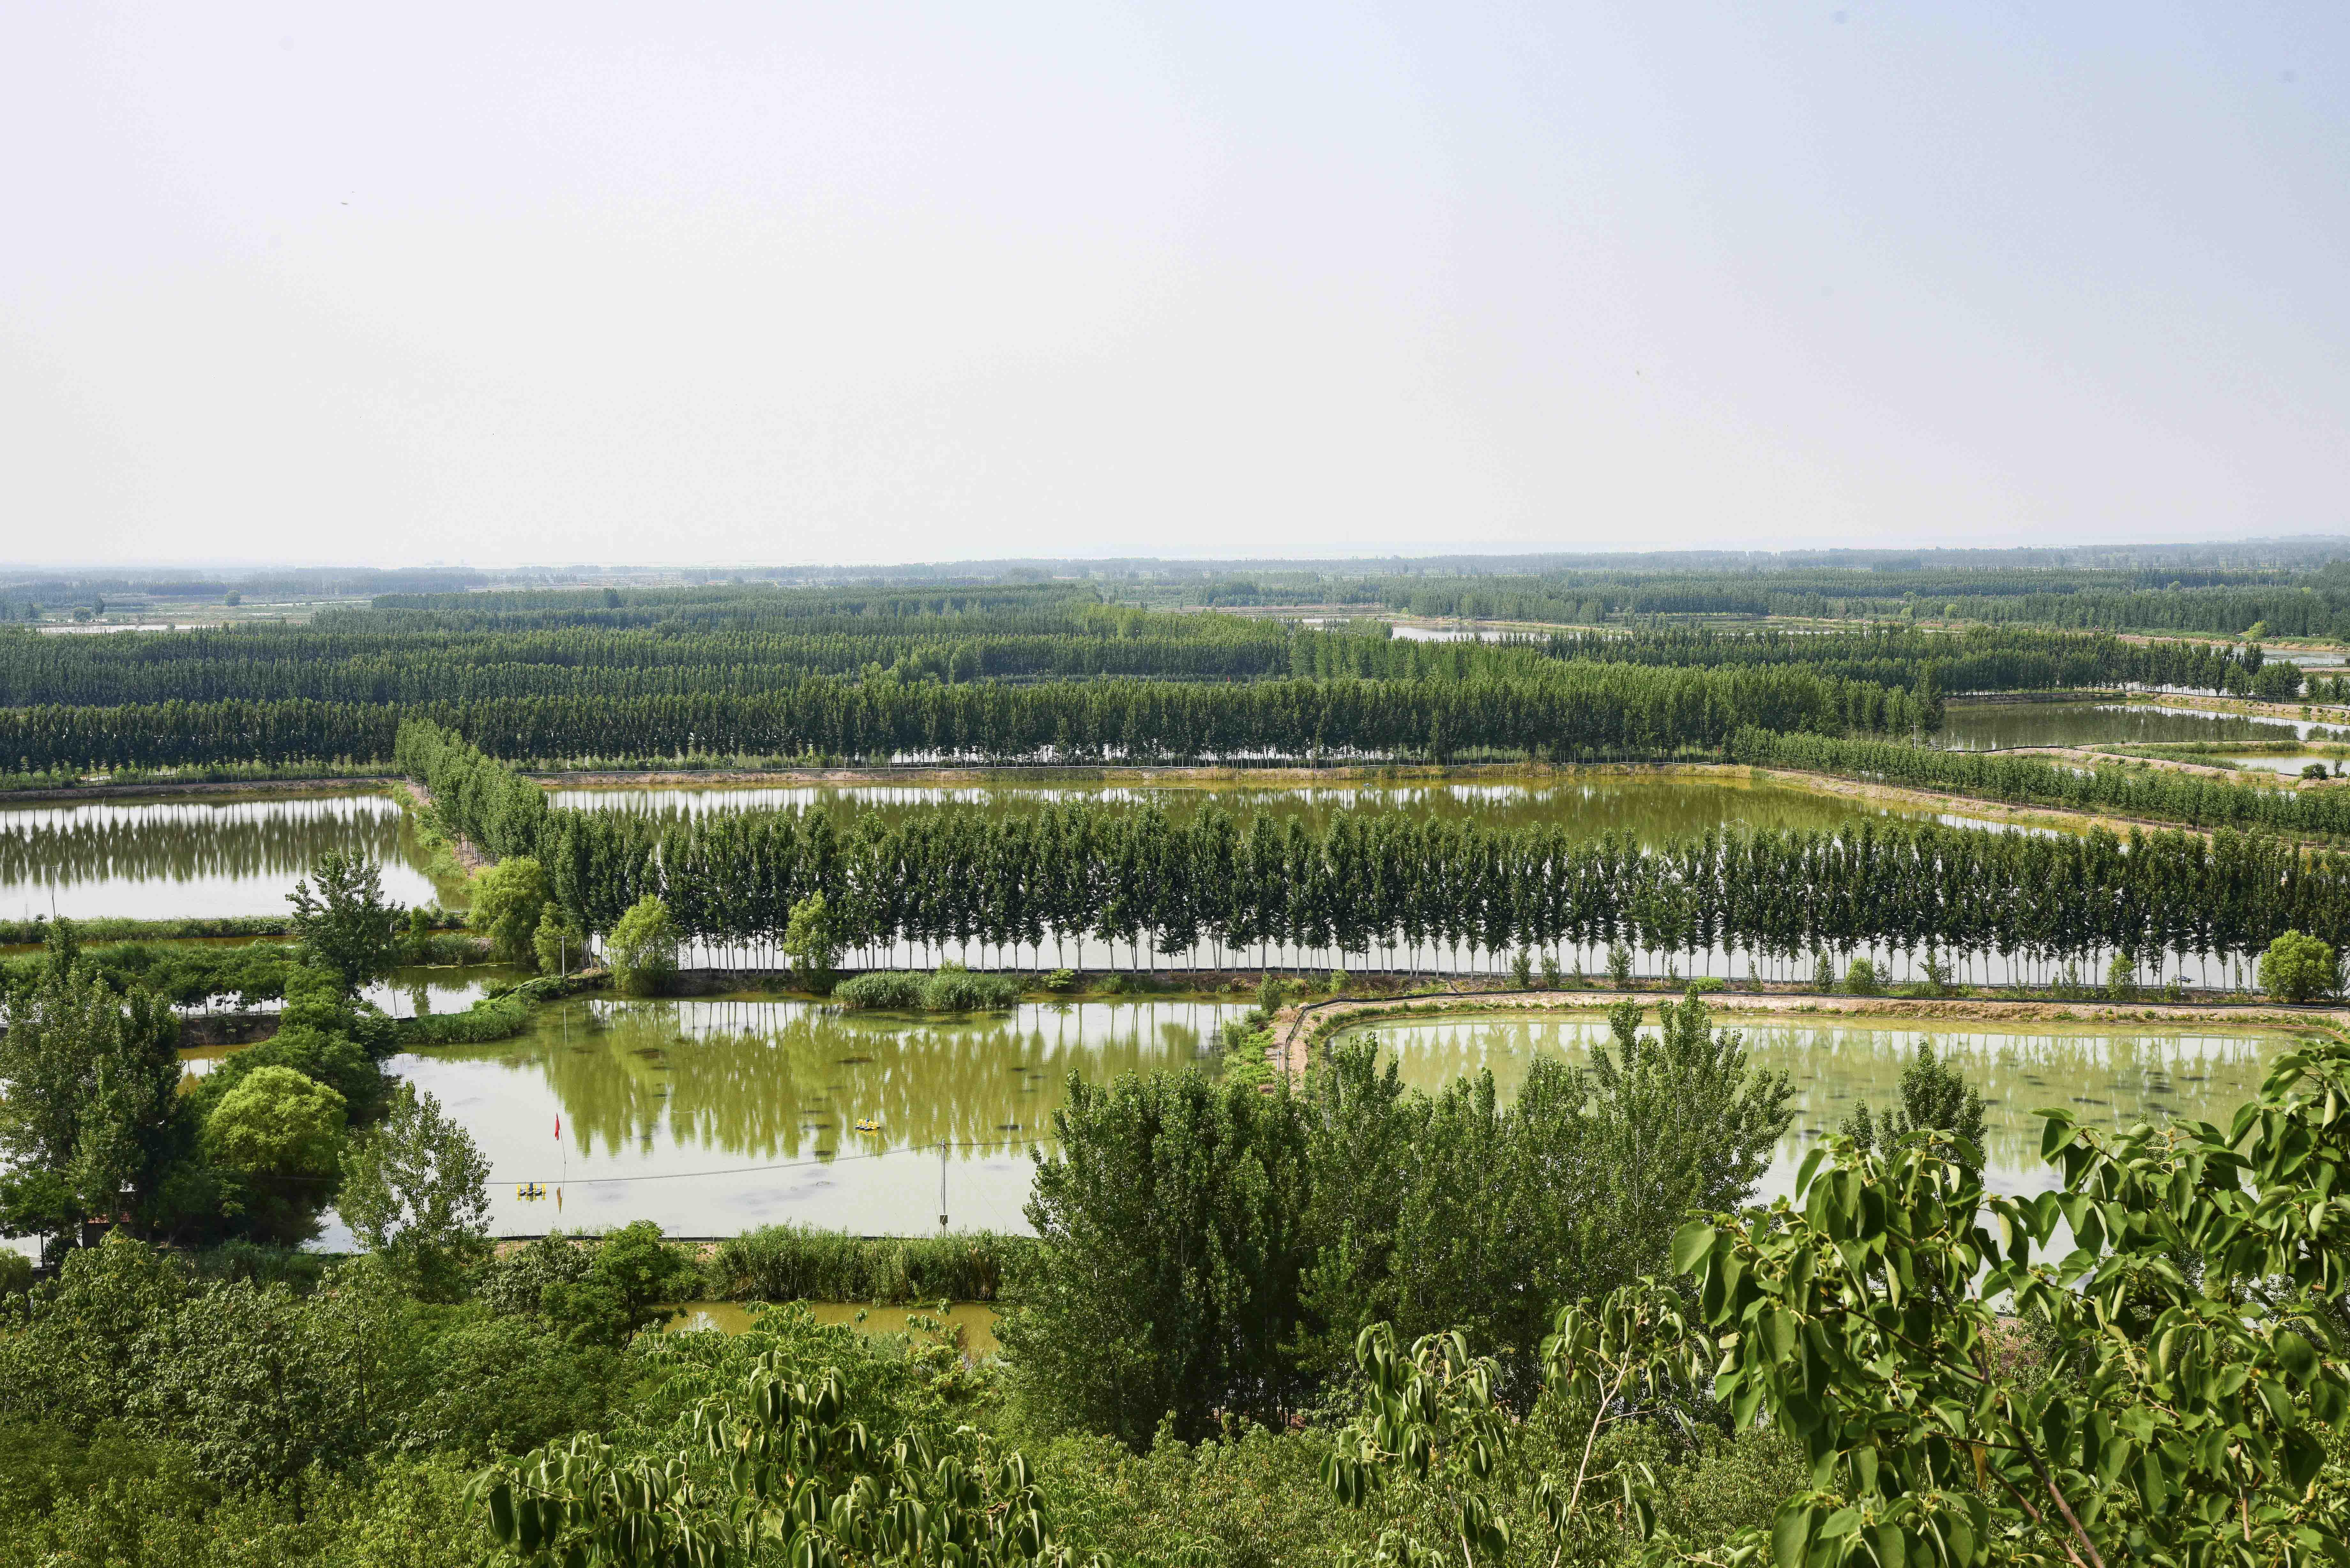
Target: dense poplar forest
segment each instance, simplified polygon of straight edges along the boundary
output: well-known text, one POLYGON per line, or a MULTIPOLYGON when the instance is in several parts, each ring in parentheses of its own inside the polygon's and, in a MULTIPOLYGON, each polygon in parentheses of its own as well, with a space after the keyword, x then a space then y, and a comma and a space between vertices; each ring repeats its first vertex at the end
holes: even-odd
POLYGON ((1379 623, 1326 628, 1223 614, 1156 611, 1109 602, 1091 585, 1057 583, 959 590, 699 588, 389 597, 371 609, 328 612, 308 626, 263 624, 165 635, 0 636, 0 762, 16 771, 380 763, 404 716, 429 717, 512 759, 650 759, 690 754, 855 759, 1099 762, 1522 758, 1565 762, 1718 754, 1740 725, 1820 735, 1920 736, 1939 730, 1946 694, 2134 686, 2287 699, 2302 691, 2300 670, 2252 646, 2128 641, 2108 635, 2010 626, 1947 633, 1896 622, 1811 632, 1649 624, 1443 643, 1394 638, 1379 623))

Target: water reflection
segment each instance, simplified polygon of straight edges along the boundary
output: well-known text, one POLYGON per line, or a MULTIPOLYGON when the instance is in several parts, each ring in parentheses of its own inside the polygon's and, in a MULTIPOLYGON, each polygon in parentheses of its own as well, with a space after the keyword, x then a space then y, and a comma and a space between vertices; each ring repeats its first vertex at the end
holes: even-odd
POLYGON ((14 919, 53 913, 77 918, 121 917, 150 919, 284 914, 286 896, 319 855, 335 848, 380 862, 386 897, 403 904, 430 904, 437 891, 421 869, 425 857, 411 826, 390 796, 380 793, 0 805, 0 913, 14 919))
MULTIPOLYGON (((1986 1099, 1988 1176, 2000 1191, 2037 1191, 2050 1184, 2038 1155, 2042 1109, 2060 1106, 2108 1128, 2173 1116, 2223 1122, 2256 1092, 2269 1059, 2290 1042, 2277 1034, 2034 1025, 2005 1029, 1960 1023, 1948 1028, 1892 1018, 1836 1023, 1718 1021, 1743 1030, 1755 1065, 1788 1074, 1794 1085, 1796 1118, 1764 1187, 1771 1192, 1790 1190, 1795 1166, 1812 1141, 1840 1126, 1861 1098, 1878 1110, 1898 1103, 1898 1080, 1924 1038, 1960 1069, 1986 1099)), ((1608 1038, 1605 1017, 1492 1015, 1384 1023, 1367 1029, 1397 1056, 1405 1081, 1430 1090, 1458 1076, 1490 1068, 1504 1098, 1514 1096, 1537 1054, 1587 1061, 1594 1044, 1608 1038)))
POLYGON ((514 1233, 652 1217, 676 1234, 725 1234, 785 1218, 870 1233, 912 1234, 937 1228, 941 1176, 951 1225, 1018 1229, 1032 1168, 1027 1146, 1050 1135, 1050 1113, 1064 1102, 1070 1071, 1097 1082, 1126 1072, 1158 1073, 1202 1060, 1218 1024, 1239 1003, 1136 1002, 1024 1005, 1010 1013, 942 1021, 842 1014, 811 1003, 766 1001, 619 1002, 595 998, 543 1009, 530 1035, 493 1045, 447 1048, 394 1058, 393 1070, 432 1092, 472 1130, 494 1163, 494 1228, 514 1233), (563 1188, 562 1206, 516 1198, 517 1182, 563 1188), (880 1131, 860 1135, 854 1124, 870 1116, 880 1131))
POLYGON ((1035 812, 1054 802, 1080 799, 1126 805, 1155 805, 1176 822, 1189 820, 1211 801, 1235 815, 1296 819, 1320 831, 1340 814, 1391 812, 1470 822, 1494 829, 1555 825, 1581 838, 1629 832, 1646 842, 1735 826, 1830 831, 1867 816, 1929 817, 1932 813, 1894 809, 1772 784, 1736 779, 1593 774, 1570 778, 1451 780, 1409 784, 1342 784, 1276 786, 1229 783, 1120 784, 1020 781, 948 786, 883 784, 842 786, 629 786, 556 789, 553 803, 572 808, 621 810, 679 819, 717 812, 759 810, 870 811, 892 821, 916 810, 952 802, 1003 816, 1035 812))
MULTIPOLYGON (((953 1228, 1023 1229, 1033 1145, 1045 1144, 1072 1070, 1097 1083, 1128 1071, 1156 1074, 1203 1060, 1218 1024, 1240 1005, 1191 1001, 1024 1005, 1010 1014, 945 1021, 840 1014, 809 1003, 767 1001, 626 1002, 597 999, 545 1010, 529 1036, 493 1045, 447 1048, 396 1057, 393 1069, 437 1095, 482 1145, 493 1163, 494 1228, 505 1234, 653 1219, 675 1234, 722 1235, 784 1219, 873 1235, 933 1232, 943 1211, 953 1228), (547 1199, 517 1198, 522 1182, 544 1183, 547 1199), (863 1117, 878 1119, 877 1135, 854 1130, 863 1117)), ((2150 1029, 1932 1027, 1887 1019, 1746 1025, 1757 1063, 1794 1078, 1798 1116, 1765 1188, 1783 1191, 1809 1141, 1843 1120, 1858 1096, 1887 1106, 1918 1040, 1929 1033, 1986 1095, 1992 1180, 2009 1191, 2043 1187, 2033 1110, 2060 1104, 2111 1126, 2164 1115, 2221 1120, 2250 1096, 2283 1036, 2150 1029)), ((1372 1027, 1423 1089, 1490 1066, 1505 1095, 1514 1095, 1537 1053, 1583 1057, 1606 1031, 1603 1017, 1514 1015, 1395 1021, 1372 1027)))

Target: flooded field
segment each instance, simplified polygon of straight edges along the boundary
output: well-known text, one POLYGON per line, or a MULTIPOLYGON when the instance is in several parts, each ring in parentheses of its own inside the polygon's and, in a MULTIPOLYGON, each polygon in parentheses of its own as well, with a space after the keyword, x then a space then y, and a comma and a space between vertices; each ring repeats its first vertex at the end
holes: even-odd
POLYGON ((754 809, 873 811, 890 815, 952 801, 1008 816, 1074 798, 1157 807, 1175 820, 1186 820, 1211 802, 1238 817, 1263 814, 1301 820, 1319 830, 1338 814, 1393 812, 1473 822, 1493 828, 1556 824, 1580 837, 1626 832, 1646 842, 1735 826, 1829 830, 1867 817, 1929 817, 1937 814, 1884 807, 1778 784, 1699 776, 1645 776, 1594 773, 1572 777, 1281 785, 1216 783, 1131 785, 1014 779, 971 785, 760 786, 756 785, 565 787, 550 792, 556 805, 575 808, 623 810, 672 817, 754 809))
MULTIPOLYGON (((1071 1071, 1092 1080, 1212 1065, 1214 1031, 1243 1004, 1187 1000, 1027 1004, 1009 1013, 943 1021, 843 1014, 812 1003, 773 1001, 620 1002, 589 998, 545 1009, 530 1035, 493 1045, 443 1048, 395 1058, 393 1070, 433 1093, 473 1133, 493 1162, 494 1231, 511 1234, 655 1220, 673 1234, 714 1236, 785 1220, 876 1235, 934 1233, 944 1212, 950 1227, 1023 1230, 1034 1146, 1051 1146, 1050 1113, 1064 1103, 1071 1071), (519 1198, 521 1183, 543 1184, 546 1199, 519 1198)), ((2039 1187, 2035 1108, 2064 1105, 2112 1125, 2166 1115, 2220 1119, 2252 1091, 2282 1035, 2083 1028, 1924 1030, 1908 1020, 1747 1024, 1757 1063, 1794 1078, 1798 1116, 1770 1180, 1783 1189, 1810 1141, 1842 1120, 1858 1097, 1885 1107, 1918 1039, 1929 1034, 1982 1089, 1990 1106, 1992 1179, 2012 1189, 2039 1187)), ((1515 1015, 1398 1022, 1370 1026, 1419 1088, 1490 1068, 1507 1096, 1541 1053, 1584 1060, 1607 1026, 1597 1014, 1534 1019, 1515 1015)))
POLYGON ((411 826, 389 794, 277 794, 0 805, 0 916, 20 919, 40 915, 155 919, 284 914, 287 896, 321 853, 336 849, 380 862, 386 897, 401 904, 431 904, 441 892, 424 872, 425 855, 411 826))

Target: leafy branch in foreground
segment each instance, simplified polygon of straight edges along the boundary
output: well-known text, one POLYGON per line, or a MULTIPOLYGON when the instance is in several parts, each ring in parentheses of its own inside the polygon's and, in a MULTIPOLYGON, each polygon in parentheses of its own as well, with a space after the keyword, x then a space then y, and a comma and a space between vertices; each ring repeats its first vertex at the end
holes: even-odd
POLYGON ((957 1433, 957 1451, 940 1452, 918 1431, 879 1441, 860 1420, 843 1420, 850 1392, 837 1366, 800 1379, 771 1351, 731 1396, 712 1396, 693 1415, 700 1450, 624 1463, 604 1441, 584 1435, 482 1472, 468 1495, 487 1512, 492 1536, 511 1558, 535 1568, 595 1563, 640 1568, 712 1568, 773 1560, 802 1568, 836 1568, 843 1563, 949 1568, 1025 1568, 1076 1561, 1054 1540, 1021 1454, 996 1455, 968 1428, 957 1433))
MULTIPOLYGON (((1976 1150, 1936 1131, 1866 1154, 1836 1137, 1804 1160, 1792 1201, 1683 1226, 1672 1260, 1694 1300, 1647 1283, 1620 1292, 1589 1319, 1567 1313, 1547 1348, 1547 1391, 1575 1390, 1603 1421, 1636 1415, 1655 1383, 1690 1356, 1717 1359, 1711 1392, 1739 1428, 1764 1420, 1800 1438, 1812 1462, 1811 1488, 1782 1501, 1772 1526, 1700 1552, 1654 1529, 1650 1501, 1627 1479, 1618 1517, 1648 1536, 1648 1560, 1801 1568, 1965 1568, 1995 1563, 2278 1568, 2350 1563, 2339 1524, 2350 1507, 2350 1477, 2329 1449, 2350 1419, 2343 1312, 2350 1276, 2350 1046, 2329 1040, 2284 1055, 2226 1131, 2204 1122, 2101 1135, 2063 1112, 2047 1112, 2043 1154, 2063 1170, 2060 1189, 2025 1199, 1987 1193, 1976 1150)), ((1341 1500, 1359 1504, 1383 1481, 1451 1478, 1459 1518, 1487 1522, 1457 1543, 1464 1565, 1499 1559, 1513 1532, 1473 1465, 1453 1457, 1487 1436, 1420 1386, 1465 1355, 1425 1340, 1405 1370, 1372 1332, 1364 1338, 1367 1410, 1325 1473, 1341 1500)), ((1582 1470, 1544 1477, 1538 1494, 1558 1552, 1599 1532, 1586 1448, 1582 1470)), ((1399 1538, 1391 1561, 1432 1563, 1431 1547, 1399 1538)))

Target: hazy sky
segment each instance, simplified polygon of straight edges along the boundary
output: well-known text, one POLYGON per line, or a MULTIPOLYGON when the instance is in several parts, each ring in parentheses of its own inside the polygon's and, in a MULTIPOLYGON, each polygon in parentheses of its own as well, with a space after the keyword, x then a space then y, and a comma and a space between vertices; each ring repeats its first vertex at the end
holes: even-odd
POLYGON ((1029 553, 1225 554, 1492 546, 2066 542, 2345 531, 2350 516, 2350 6, 2064 4, 1200 5, 0 5, 0 560, 878 561, 1029 553))

